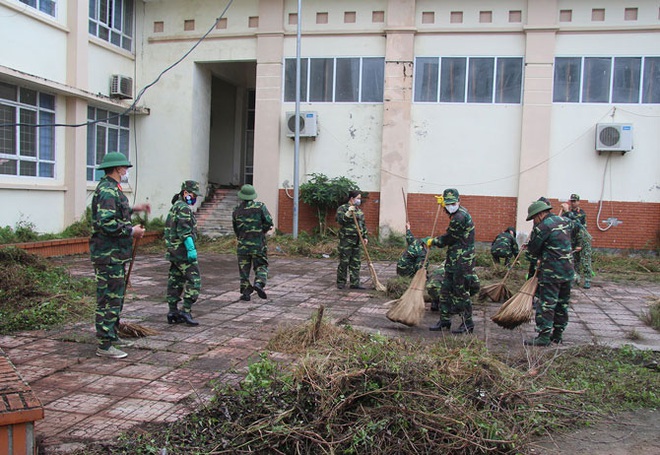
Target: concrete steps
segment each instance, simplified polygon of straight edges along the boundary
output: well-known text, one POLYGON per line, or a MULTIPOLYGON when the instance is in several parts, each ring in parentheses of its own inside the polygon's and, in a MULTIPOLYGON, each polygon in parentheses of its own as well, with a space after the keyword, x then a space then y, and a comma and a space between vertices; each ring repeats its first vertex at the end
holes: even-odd
POLYGON ((239 204, 239 200, 237 196, 237 189, 232 189, 220 188, 215 190, 211 198, 204 201, 196 213, 197 218, 198 230, 200 234, 212 238, 229 235, 234 235, 232 224, 232 213, 235 207, 239 204))

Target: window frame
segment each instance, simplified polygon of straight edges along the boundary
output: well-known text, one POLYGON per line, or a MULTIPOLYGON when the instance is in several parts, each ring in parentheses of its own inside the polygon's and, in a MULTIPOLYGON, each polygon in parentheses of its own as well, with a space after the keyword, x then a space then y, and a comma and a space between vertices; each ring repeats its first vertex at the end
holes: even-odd
POLYGON ((135 0, 89 0, 88 27, 88 33, 93 36, 129 52, 134 52, 135 30, 135 0))
POLYGON ((97 165, 101 164, 105 155, 110 152, 119 152, 125 155, 127 159, 130 159, 130 119, 129 115, 123 115, 90 105, 87 107, 87 122, 86 173, 86 178, 88 182, 97 182, 103 176, 96 173, 97 165), (102 145, 102 150, 98 150, 100 145, 102 145))
POLYGON ((17 0, 21 3, 37 10, 52 17, 56 17, 57 13, 57 0, 17 0))
POLYGON ((6 120, 0 120, 0 123, 8 123, 12 126, 0 127, 0 145, 10 145, 14 153, 3 152, 4 147, 0 148, 0 175, 12 176, 22 178, 55 178, 56 164, 55 133, 56 98, 54 94, 26 88, 19 85, 0 82, 5 87, 15 88, 15 94, 14 99, 0 97, 0 105, 4 110, 7 106, 13 111, 11 117, 6 120), (13 173, 6 172, 3 166, 7 161, 16 163, 13 173), (9 140, 4 132, 11 130, 9 140), (37 127, 32 125, 47 125, 37 127))

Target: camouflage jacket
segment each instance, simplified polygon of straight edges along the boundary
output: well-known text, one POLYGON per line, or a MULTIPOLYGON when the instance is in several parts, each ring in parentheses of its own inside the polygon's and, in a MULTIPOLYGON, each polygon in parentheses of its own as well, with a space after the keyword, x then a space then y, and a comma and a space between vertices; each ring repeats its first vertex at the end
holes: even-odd
POLYGON ((116 264, 128 262, 131 258, 133 240, 131 219, 132 209, 118 182, 106 175, 102 177, 94 192, 91 205, 91 216, 92 220, 90 244, 91 261, 95 264, 116 264))
POLYGON ((237 254, 251 254, 259 252, 266 248, 266 239, 265 234, 273 227, 273 220, 267 208, 264 203, 252 200, 253 201, 242 201, 234 210, 232 214, 232 221, 233 229, 238 241, 237 250, 237 254))
POLYGON ((502 257, 514 257, 519 253, 519 248, 515 238, 513 236, 509 231, 504 231, 496 236, 491 245, 491 254, 496 255, 502 257))
MULTIPOLYGON (((337 210, 335 220, 340 225, 339 236, 339 240, 346 239, 353 240, 357 242, 359 238, 353 215, 349 211, 350 204, 347 203, 340 206, 337 210)), ((355 207, 355 216, 359 225, 363 239, 367 240, 368 232, 364 217, 364 213, 357 207, 355 207)))
MULTIPOLYGON (((397 262, 397 273, 400 269, 406 275, 413 276, 422 266, 426 257, 427 249, 422 240, 416 239, 410 230, 407 230, 406 237, 407 248, 397 262)), ((428 269, 428 261, 426 266, 428 269)))
POLYGON ((459 206, 459 209, 455 213, 450 215, 450 222, 445 234, 433 239, 432 245, 438 247, 448 246, 445 267, 450 270, 454 270, 462 264, 469 261, 473 261, 475 256, 475 229, 473 221, 470 214, 463 206, 459 206))
POLYGON ((195 241, 197 238, 197 223, 196 218, 191 206, 186 203, 180 195, 173 204, 167 216, 163 235, 167 248, 166 259, 175 262, 187 262, 187 251, 184 242, 187 237, 192 237, 195 241))
POLYGON ((529 238, 528 247, 529 252, 540 259, 540 265, 538 271, 539 282, 560 282, 571 281, 574 276, 573 260, 571 252, 571 221, 558 215, 549 214, 541 222, 534 226, 529 238))
POLYGON ((569 211, 564 214, 564 216, 572 220, 574 220, 578 221, 586 228, 587 226, 586 213, 582 208, 578 207, 577 208, 569 211))
POLYGON ((570 221, 571 225, 571 243, 572 249, 580 248, 584 248, 587 244, 591 246, 592 235, 587 231, 586 227, 577 220, 571 219, 569 217, 565 217, 570 221))

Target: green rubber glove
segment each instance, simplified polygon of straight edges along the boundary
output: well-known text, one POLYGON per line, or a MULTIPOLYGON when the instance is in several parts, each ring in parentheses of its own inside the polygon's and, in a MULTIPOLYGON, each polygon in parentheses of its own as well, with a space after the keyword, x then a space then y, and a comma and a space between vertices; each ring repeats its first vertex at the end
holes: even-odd
POLYGON ((192 262, 193 261, 197 260, 197 252, 195 246, 194 241, 192 237, 188 237, 184 239, 184 244, 186 248, 187 252, 187 259, 192 262))

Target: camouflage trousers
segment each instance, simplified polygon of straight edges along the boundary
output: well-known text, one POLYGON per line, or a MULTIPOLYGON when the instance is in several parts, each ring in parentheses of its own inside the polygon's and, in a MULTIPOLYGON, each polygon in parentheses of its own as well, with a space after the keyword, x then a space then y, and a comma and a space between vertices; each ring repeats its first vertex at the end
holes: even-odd
POLYGON ((337 273, 336 285, 345 285, 347 281, 347 274, 349 278, 350 285, 357 286, 360 284, 360 280, 359 275, 361 263, 361 247, 359 239, 344 238, 340 240, 338 248, 339 262, 337 273))
POLYGON ((561 338, 561 334, 565 329, 568 323, 569 316, 568 315, 571 287, 571 281, 551 282, 539 282, 535 295, 537 299, 535 303, 536 317, 535 315, 536 331, 543 335, 550 335, 550 331, 554 329, 556 337, 561 338))
POLYGON ((178 310, 178 304, 183 294, 183 311, 190 312, 192 306, 198 299, 201 287, 201 280, 198 263, 197 261, 192 262, 171 261, 168 277, 167 290, 167 301, 170 312, 178 310))
MULTIPOLYGON (((440 317, 441 321, 448 322, 453 314, 460 314, 464 323, 469 326, 473 325, 472 316, 472 305, 471 296, 478 293, 480 286, 479 280, 472 267, 467 264, 455 270, 446 269, 442 280, 438 297, 440 309, 440 317)), ((430 294, 432 298, 435 292, 436 286, 431 286, 430 294)))
POLYGON ((105 349, 109 347, 113 341, 117 341, 117 328, 120 316, 123 306, 126 288, 125 273, 125 264, 95 264, 95 274, 97 285, 97 304, 95 316, 95 327, 98 344, 105 349))
POLYGON ((251 285, 250 278, 251 269, 253 269, 255 273, 254 283, 261 283, 265 289, 268 277, 268 264, 267 250, 262 250, 262 251, 250 254, 237 254, 240 280, 240 291, 241 293, 251 285))
POLYGON ((592 249, 590 243, 586 243, 583 247, 581 251, 576 252, 573 254, 574 262, 574 266, 576 274, 581 276, 586 281, 590 281, 593 275, 592 264, 592 249))

